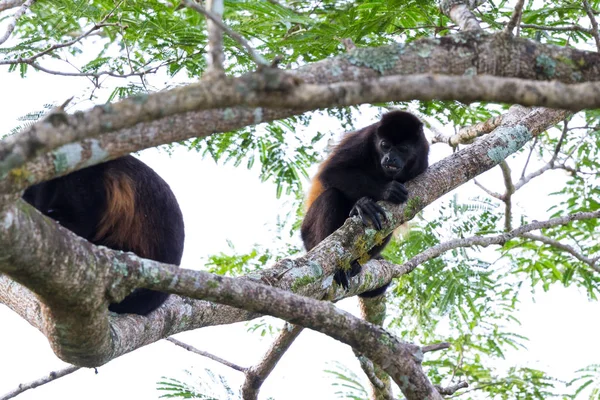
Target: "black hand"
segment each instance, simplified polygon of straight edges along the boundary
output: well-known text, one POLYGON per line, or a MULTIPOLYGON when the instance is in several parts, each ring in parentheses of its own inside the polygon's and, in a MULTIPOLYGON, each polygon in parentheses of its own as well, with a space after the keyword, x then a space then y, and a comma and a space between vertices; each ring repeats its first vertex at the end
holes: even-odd
POLYGON ((337 284, 341 286, 347 291, 349 288, 349 280, 353 277, 360 273, 362 269, 361 265, 359 264, 357 260, 351 261, 350 269, 345 270, 341 269, 337 269, 334 275, 334 279, 337 284))
POLYGON ((384 209, 372 200, 371 198, 364 197, 359 199, 351 210, 350 212, 350 216, 358 215, 361 219, 364 225, 367 226, 371 224, 377 229, 380 230, 381 228, 381 223, 380 214, 385 218, 386 217, 384 209))
POLYGON ((399 204, 403 203, 407 200, 408 196, 408 192, 404 185, 397 181, 392 181, 385 185, 382 195, 382 199, 390 202, 395 204, 399 204))

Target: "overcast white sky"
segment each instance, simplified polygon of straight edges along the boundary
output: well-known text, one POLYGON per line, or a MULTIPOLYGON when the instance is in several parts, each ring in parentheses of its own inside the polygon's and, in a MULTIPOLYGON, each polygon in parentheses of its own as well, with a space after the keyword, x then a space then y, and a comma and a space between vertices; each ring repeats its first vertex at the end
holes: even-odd
MULTIPOLYGON (((199 154, 178 149, 173 157, 155 150, 144 151, 140 157, 170 184, 180 203, 186 223, 186 243, 182 266, 195 269, 201 267, 201 256, 227 250, 226 239, 231 240, 239 251, 247 250, 255 243, 269 239, 283 200, 276 199, 274 185, 259 182, 256 172, 229 166, 216 166, 211 160, 202 160, 199 154), (229 221, 223 221, 223 215, 228 215, 229 221)), ((524 295, 519 317, 523 324, 517 331, 531 339, 528 351, 511 351, 507 353, 508 365, 517 362, 524 366, 539 367, 558 377, 569 378, 574 370, 600 360, 600 349, 597 343, 599 304, 587 302, 585 295, 573 289, 558 288, 546 293, 537 292, 535 303, 524 295)), ((207 367, 227 375, 233 388, 238 388, 243 376, 209 360, 185 351, 163 340, 119 358, 100 368, 97 375, 91 370, 82 370, 43 387, 20 394, 19 399, 59 398, 64 400, 156 398, 156 383, 161 376, 184 377, 183 370, 197 371, 207 367)), ((332 398, 335 390, 323 372, 328 361, 338 360, 360 372, 350 348, 315 332, 304 331, 265 385, 260 398, 271 396, 280 399, 332 398)), ((0 305, 0 394, 13 389, 20 383, 36 379, 65 365, 52 353, 45 337, 5 306, 0 305)), ((4 67, 0 72, 0 111, 0 134, 17 125, 16 118, 28 112, 38 110, 46 103, 61 103, 71 96, 81 94, 87 83, 83 78, 69 78, 33 73, 23 80, 15 73, 9 75, 4 67)), ((236 324, 232 326, 206 328, 177 335, 179 339, 243 366, 250 366, 257 362, 271 343, 271 337, 262 338, 256 333, 247 333, 247 324, 236 324)), ((549 192, 548 187, 560 181, 560 176, 550 174, 519 192, 515 198, 522 206, 541 214, 536 218, 543 218, 551 200, 538 195, 549 192)), ((432 153, 431 163, 449 153, 436 144, 432 153)), ((491 187, 496 185, 498 174, 492 171, 481 179, 491 187)), ((339 305, 357 314, 356 300, 350 298, 339 305)), ((374 113, 368 113, 358 125, 373 123, 374 113)), ((326 129, 327 121, 319 121, 320 130, 326 129)), ((79 108, 89 108, 92 103, 80 103, 79 108)))

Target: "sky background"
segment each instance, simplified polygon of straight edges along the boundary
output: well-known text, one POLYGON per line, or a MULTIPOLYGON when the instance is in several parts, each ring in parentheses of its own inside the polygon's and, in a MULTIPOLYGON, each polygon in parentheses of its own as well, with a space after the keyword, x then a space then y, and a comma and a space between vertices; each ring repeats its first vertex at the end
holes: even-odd
MULTIPOLYGON (((283 211, 286 198, 276 199, 274 184, 260 182, 257 171, 218 165, 211 160, 202 160, 200 154, 177 147, 172 157, 163 151, 152 149, 141 152, 141 159, 153 168, 168 182, 178 199, 185 219, 186 239, 182 268, 201 269, 206 255, 228 250, 227 240, 231 241, 239 252, 248 251, 255 243, 270 244, 279 210, 283 211)), ((554 288, 547 293, 537 290, 534 303, 527 293, 523 293, 521 308, 517 316, 523 324, 515 330, 531 339, 526 350, 508 351, 506 365, 518 364, 542 369, 555 376, 568 378, 577 369, 600 360, 600 348, 597 344, 599 304, 589 302, 585 294, 575 289, 554 288)), ((88 368, 37 389, 24 392, 18 399, 107 399, 159 398, 155 383, 163 376, 185 378, 185 369, 195 374, 207 367, 227 376, 232 388, 237 388, 243 380, 242 374, 231 370, 203 357, 190 353, 165 341, 160 341, 121 357, 98 369, 98 375, 88 368)), ((304 331, 263 386, 260 398, 271 396, 280 399, 332 398, 335 389, 323 371, 331 366, 329 362, 336 360, 362 374, 349 347, 318 333, 304 331)), ((0 394, 10 391, 21 383, 39 378, 66 365, 53 354, 45 337, 4 305, 0 305, 0 394)), ((45 103, 61 103, 71 96, 82 94, 89 85, 85 79, 60 77, 31 72, 25 80, 1 67, 0 72, 0 133, 5 133, 20 123, 15 119, 29 112, 40 110, 45 103)), ((251 324, 240 323, 232 325, 205 328, 176 335, 178 339, 242 366, 250 366, 259 361, 274 337, 246 331, 251 324)), ((558 172, 550 172, 519 191, 514 197, 519 207, 529 210, 532 218, 543 219, 552 200, 538 194, 547 193, 565 178, 558 172)), ((489 171, 479 180, 490 188, 501 192, 502 182, 498 171, 489 171)), ((323 131, 330 129, 340 133, 337 122, 318 117, 312 124, 323 131)), ((430 159, 432 163, 451 153, 444 145, 434 145, 430 159)), ((373 122, 377 112, 366 109, 356 125, 363 126, 373 122)), ((348 299, 337 304, 358 316, 357 299, 348 299)), ((481 194, 471 183, 461 190, 464 196, 481 194)), ((90 101, 76 102, 76 109, 87 109, 93 105, 90 101)))

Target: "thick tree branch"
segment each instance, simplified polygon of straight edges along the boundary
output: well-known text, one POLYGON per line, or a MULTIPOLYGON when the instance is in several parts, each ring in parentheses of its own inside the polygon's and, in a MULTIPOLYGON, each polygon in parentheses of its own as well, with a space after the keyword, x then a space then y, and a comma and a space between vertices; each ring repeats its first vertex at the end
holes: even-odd
MULTIPOLYGON (((600 54, 553 46, 546 46, 533 41, 496 35, 463 33, 434 40, 430 39, 418 40, 405 45, 386 46, 373 49, 357 49, 348 54, 309 65, 294 71, 294 75, 307 83, 319 84, 341 82, 345 80, 366 80, 383 75, 408 74, 423 70, 436 73, 464 74, 475 69, 477 73, 488 73, 532 79, 545 79, 552 78, 565 82, 600 80, 600 54), (383 58, 391 61, 382 66, 374 61, 383 58), (423 49, 427 50, 429 57, 423 57, 423 49)), ((161 118, 153 123, 139 123, 133 127, 111 132, 114 127, 111 118, 106 118, 107 125, 97 134, 78 134, 60 129, 47 129, 47 135, 32 134, 25 132, 13 140, 32 140, 29 144, 21 143, 9 152, 4 142, 0 147, 0 193, 23 189, 27 184, 21 179, 26 178, 28 182, 39 182, 77 169, 84 165, 90 165, 145 148, 224 131, 231 131, 247 125, 300 114, 307 109, 280 109, 235 107, 216 110, 183 113, 161 118), (70 146, 60 151, 45 153, 44 149, 56 149, 62 144, 75 142, 78 146, 70 146), (56 159, 72 157, 81 162, 64 165, 56 159), (41 155, 34 162, 17 169, 24 161, 33 159, 37 154, 41 155)), ((138 114, 135 121, 150 119, 138 114)))
MULTIPOLYGON (((251 308, 245 311, 224 306, 215 306, 205 301, 193 301, 174 296, 160 309, 146 317, 132 315, 107 317, 107 304, 121 300, 136 286, 153 287, 146 279, 154 281, 159 278, 147 266, 149 262, 127 254, 93 246, 47 219, 23 202, 0 202, 0 271, 35 290, 46 305, 41 305, 31 293, 0 274, 0 299, 48 336, 56 354, 67 362, 84 366, 97 366, 134 349, 179 332, 204 326, 247 320, 256 316, 251 308)), ((253 279, 310 297, 337 299, 377 288, 417 265, 407 265, 399 268, 379 260, 373 260, 366 264, 363 273, 353 279, 348 292, 333 287, 332 276, 336 269, 358 259, 399 224, 410 219, 424 207, 439 197, 498 164, 504 158, 516 151, 532 137, 564 118, 564 112, 552 110, 533 110, 525 117, 511 125, 503 125, 474 144, 431 166, 425 173, 406 185, 412 196, 404 206, 390 208, 389 220, 380 232, 366 227, 355 218, 349 219, 342 227, 305 256, 292 260, 282 260, 273 267, 256 274, 253 279)))
MULTIPOLYGON (((352 105, 368 102, 401 101, 413 99, 423 100, 460 98, 466 102, 478 100, 513 102, 527 104, 542 103, 574 109, 600 104, 600 83, 566 85, 556 82, 524 82, 518 79, 502 79, 490 77, 454 77, 427 75, 384 77, 376 80, 325 85, 298 84, 292 76, 271 69, 267 74, 254 73, 235 79, 214 80, 151 95, 131 98, 109 106, 98 106, 87 112, 69 115, 59 110, 54 112, 22 134, 9 137, 0 143, 0 176, 5 174, 4 190, 17 191, 42 179, 48 179, 48 175, 36 176, 19 169, 39 152, 56 149, 52 157, 60 163, 60 175, 107 158, 102 149, 86 149, 70 145, 56 148, 67 143, 98 135, 110 126, 111 130, 130 127, 139 121, 148 121, 164 115, 171 115, 197 109, 217 108, 236 105, 263 106, 274 108, 311 109, 323 107, 352 105), (82 153, 91 151, 90 159, 82 163, 82 153)), ((98 146, 97 142, 91 142, 92 146, 98 146)))

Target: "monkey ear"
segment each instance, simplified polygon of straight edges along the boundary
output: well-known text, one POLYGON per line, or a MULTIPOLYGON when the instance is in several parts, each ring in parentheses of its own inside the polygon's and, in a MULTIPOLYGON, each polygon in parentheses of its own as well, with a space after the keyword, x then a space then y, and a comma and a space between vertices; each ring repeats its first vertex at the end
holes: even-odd
POLYGON ((379 135, 384 136, 392 136, 397 132, 405 132, 414 133, 422 131, 423 124, 416 116, 408 112, 396 110, 385 114, 382 117, 377 130, 379 135))

